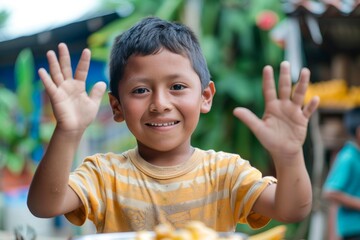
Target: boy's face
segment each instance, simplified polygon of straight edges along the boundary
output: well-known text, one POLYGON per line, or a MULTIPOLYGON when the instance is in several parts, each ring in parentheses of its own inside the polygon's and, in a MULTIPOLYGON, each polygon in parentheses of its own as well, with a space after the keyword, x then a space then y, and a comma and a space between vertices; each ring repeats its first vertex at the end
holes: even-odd
POLYGON ((192 67, 188 58, 178 54, 173 53, 167 50, 162 50, 158 53, 153 55, 141 56, 136 55, 130 57, 124 73, 124 77, 120 80, 119 87, 119 101, 110 94, 110 101, 114 114, 114 119, 119 122, 125 120, 129 129, 134 135, 138 142, 139 148, 148 148, 157 151, 169 151, 184 147, 190 147, 190 138, 197 125, 199 119, 200 113, 206 113, 210 110, 213 96, 215 92, 213 82, 202 92, 200 79, 192 67))

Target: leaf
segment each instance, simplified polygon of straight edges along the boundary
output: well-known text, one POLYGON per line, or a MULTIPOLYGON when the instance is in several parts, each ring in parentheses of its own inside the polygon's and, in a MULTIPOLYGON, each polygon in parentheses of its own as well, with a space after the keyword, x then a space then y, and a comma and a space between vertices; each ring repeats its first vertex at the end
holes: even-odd
POLYGON ((47 143, 49 142, 54 131, 55 127, 55 123, 51 122, 43 122, 40 127, 40 131, 39 136, 41 141, 47 143))
POLYGON ((207 2, 206 3, 206 7, 203 8, 201 19, 202 26, 202 33, 205 35, 214 36, 216 29, 218 23, 217 23, 221 8, 221 2, 219 1, 209 1, 207 2))
POLYGON ((268 156, 266 151, 263 147, 258 141, 255 137, 253 137, 252 148, 252 154, 251 152, 252 157, 251 161, 252 165, 258 169, 266 175, 272 175, 273 173, 274 172, 270 172, 270 167, 272 163, 271 162, 269 156, 268 156))
POLYGON ((163 3, 158 9, 155 14, 157 16, 163 19, 169 20, 173 19, 175 13, 179 8, 183 2, 183 0, 170 0, 172 1, 167 0, 163 2, 163 3))
POLYGON ((1 141, 5 144, 10 144, 17 136, 17 131, 16 126, 13 119, 12 118, 8 113, 1 111, 0 114, 0 127, 1 125, 0 132, 0 141, 1 141))
POLYGON ((102 47, 95 47, 91 48, 91 54, 92 60, 98 61, 107 62, 109 58, 110 48, 109 46, 106 46, 102 47))
POLYGON ((28 137, 26 137, 19 141, 16 147, 16 154, 17 154, 24 157, 24 159, 28 157, 30 157, 31 154, 36 147, 37 146, 37 142, 35 139, 28 137))
POLYGON ((18 97, 19 105, 23 112, 25 116, 30 115, 33 111, 34 106, 33 105, 32 96, 33 92, 34 68, 34 61, 32 53, 30 49, 26 48, 21 51, 18 56, 15 63, 16 88, 16 92, 18 97))
POLYGON ((214 37, 210 36, 204 36, 201 40, 201 44, 204 55, 207 61, 208 65, 214 65, 219 61, 220 57, 220 55, 218 49, 218 43, 216 39, 214 37))
POLYGON ((6 165, 10 172, 17 174, 20 174, 22 171, 25 165, 26 160, 22 157, 24 156, 20 156, 11 152, 6 152, 4 157, 6 162, 6 165))
POLYGON ((251 139, 251 132, 247 126, 242 122, 239 121, 241 120, 236 119, 237 122, 235 126, 234 133, 235 136, 232 138, 234 139, 236 143, 242 143, 240 144, 235 144, 234 149, 236 149, 236 152, 240 154, 244 159, 248 159, 249 161, 251 154, 252 150, 251 139))
POLYGON ((4 87, 0 87, 0 111, 4 111, 9 112, 17 107, 17 97, 15 93, 8 89, 4 87))
POLYGON ((8 152, 7 148, 1 145, 0 146, 0 169, 2 169, 6 164, 6 157, 5 159, 6 152, 8 152))
POLYGON ((108 24, 99 30, 88 37, 87 41, 90 48, 93 48, 105 45, 113 40, 114 37, 130 27, 138 21, 138 20, 143 16, 137 13, 134 13, 128 17, 119 19, 112 22, 108 24))
POLYGON ((217 83, 217 89, 219 93, 226 94, 230 95, 236 102, 246 105, 250 103, 254 100, 253 95, 252 85, 250 81, 244 75, 240 75, 237 73, 231 72, 227 72, 229 73, 224 73, 224 76, 221 81, 217 83))

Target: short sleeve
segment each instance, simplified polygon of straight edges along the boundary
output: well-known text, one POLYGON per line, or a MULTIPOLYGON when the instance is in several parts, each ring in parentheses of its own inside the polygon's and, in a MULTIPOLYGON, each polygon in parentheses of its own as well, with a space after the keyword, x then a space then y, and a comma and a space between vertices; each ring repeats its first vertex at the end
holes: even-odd
POLYGON ((261 172, 257 169, 251 165, 249 161, 245 160, 238 156, 232 164, 236 166, 232 172, 233 183, 231 188, 232 193, 231 202, 235 203, 234 214, 234 221, 244 224, 248 224, 253 229, 260 228, 266 225, 271 220, 270 218, 254 212, 252 210, 255 203, 258 198, 261 194, 268 186, 277 182, 276 178, 268 176, 267 177, 263 177, 261 172))
POLYGON ((271 219, 271 218, 265 216, 254 212, 255 211, 252 211, 253 206, 260 195, 269 185, 274 184, 278 181, 275 178, 271 177, 264 177, 255 183, 249 193, 249 197, 245 205, 245 212, 244 217, 246 217, 246 221, 251 228, 256 229, 263 227, 269 223, 271 219))

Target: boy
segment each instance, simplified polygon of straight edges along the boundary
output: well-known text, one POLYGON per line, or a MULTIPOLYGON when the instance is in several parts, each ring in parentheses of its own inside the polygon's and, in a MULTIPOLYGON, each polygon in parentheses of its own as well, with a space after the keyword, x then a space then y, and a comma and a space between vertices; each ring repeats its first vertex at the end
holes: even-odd
POLYGON ((101 97, 106 89, 105 84, 100 82, 95 85, 89 95, 85 91, 85 81, 89 66, 90 50, 84 49, 73 79, 68 50, 64 43, 59 45, 59 61, 52 50, 47 55, 50 67, 50 77, 43 68, 39 70, 39 74, 50 97, 57 124, 46 152, 36 171, 28 196, 28 205, 33 214, 39 217, 50 217, 63 214, 74 224, 81 225, 87 218, 94 222, 97 232, 109 232, 151 230, 160 223, 168 223, 180 229, 188 221, 197 220, 218 231, 234 231, 238 222, 246 223, 255 229, 264 226, 273 218, 285 222, 300 221, 310 212, 312 201, 311 184, 304 163, 302 148, 309 118, 318 105, 317 97, 303 108, 302 104, 309 79, 309 71, 305 68, 301 73, 298 85, 292 94, 289 63, 282 63, 278 99, 276 93, 272 69, 269 65, 263 69, 266 106, 264 117, 260 120, 248 110, 241 108, 234 109, 234 115, 247 124, 272 156, 276 167, 278 180, 271 177, 262 177, 261 173, 238 155, 210 150, 202 150, 191 146, 191 136, 198 122, 200 114, 210 112, 215 89, 198 42, 193 33, 184 25, 169 22, 153 17, 144 19, 115 39, 110 59, 110 88, 109 99, 115 122, 125 122, 137 141, 137 147, 123 153, 96 154, 85 159, 82 165, 74 172, 70 173, 73 159, 82 134, 96 115, 101 97))
POLYGON ((336 223, 337 233, 345 240, 360 240, 360 158, 360 107, 348 111, 344 116, 344 124, 346 129, 351 136, 351 140, 346 143, 337 155, 333 165, 325 182, 324 187, 324 198, 338 205, 336 223))

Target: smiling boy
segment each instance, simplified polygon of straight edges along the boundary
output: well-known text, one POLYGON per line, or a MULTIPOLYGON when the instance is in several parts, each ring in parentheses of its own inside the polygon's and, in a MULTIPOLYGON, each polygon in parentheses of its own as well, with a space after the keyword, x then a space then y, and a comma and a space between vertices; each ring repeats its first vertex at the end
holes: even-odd
POLYGON ((129 129, 136 137, 138 145, 138 149, 142 157, 152 164, 162 166, 170 166, 183 163, 185 159, 189 159, 194 151, 190 143, 192 134, 198 124, 200 113, 205 113, 210 110, 212 98, 215 92, 214 83, 210 82, 208 87, 202 91, 201 85, 201 81, 196 73, 192 68, 188 58, 182 55, 176 54, 164 49, 153 55, 131 57, 127 64, 132 67, 125 68, 123 80, 119 82, 119 100, 111 94, 109 94, 110 101, 114 114, 115 120, 120 122, 125 120, 129 129))
POLYGON ((310 212, 312 200, 311 185, 304 161, 302 146, 306 136, 308 120, 318 104, 318 98, 314 98, 308 105, 302 106, 310 74, 306 68, 301 71, 298 84, 292 93, 289 63, 281 63, 278 97, 276 91, 271 66, 265 66, 263 73, 264 82, 265 112, 261 120, 250 111, 241 107, 234 109, 234 115, 247 124, 272 157, 276 168, 277 179, 263 176, 260 172, 237 154, 200 149, 191 145, 191 136, 197 126, 200 115, 210 111, 215 90, 197 39, 190 29, 181 24, 169 22, 153 17, 144 19, 115 39, 110 59, 110 86, 109 99, 115 122, 125 122, 137 141, 137 147, 121 153, 97 154, 87 157, 75 171, 70 171, 82 134, 95 117, 106 86, 101 82, 95 84, 89 96, 84 89, 90 61, 90 51, 85 48, 73 77, 70 61, 70 55, 65 44, 59 44, 59 59, 52 50, 47 55, 50 68, 50 76, 43 68, 38 71, 51 101, 57 124, 46 152, 38 167, 29 191, 28 205, 33 214, 40 217, 51 217, 63 214, 74 224, 81 225, 88 219, 94 222, 98 232, 109 232, 151 230, 160 223, 167 223, 179 228, 191 220, 197 220, 218 231, 234 231, 237 223, 245 223, 255 228, 265 226, 272 218, 284 222, 300 221, 310 212))

